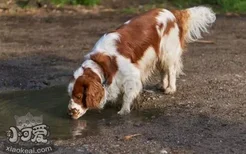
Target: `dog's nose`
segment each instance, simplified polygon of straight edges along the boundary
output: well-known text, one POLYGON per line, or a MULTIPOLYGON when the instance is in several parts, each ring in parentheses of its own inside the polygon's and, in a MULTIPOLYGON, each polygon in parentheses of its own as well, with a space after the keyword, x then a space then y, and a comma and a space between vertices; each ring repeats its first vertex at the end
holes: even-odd
POLYGON ((77 119, 78 115, 80 114, 78 110, 73 108, 74 109, 68 109, 68 114, 71 118, 76 119, 77 119))

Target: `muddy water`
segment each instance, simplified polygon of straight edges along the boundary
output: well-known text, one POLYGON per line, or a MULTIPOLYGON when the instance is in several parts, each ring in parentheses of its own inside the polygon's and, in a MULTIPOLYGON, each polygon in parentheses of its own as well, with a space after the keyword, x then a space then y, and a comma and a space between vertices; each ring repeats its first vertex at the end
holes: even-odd
MULTIPOLYGON (((82 117, 78 120, 73 120, 68 117, 67 114, 68 97, 66 91, 66 87, 62 86, 44 89, 39 91, 23 91, 7 93, 0 94, 0 136, 5 136, 5 132, 9 129, 10 126, 16 126, 14 115, 23 116, 29 112, 34 116, 38 116, 43 115, 43 123, 49 126, 50 133, 52 139, 66 139, 74 137, 84 137, 90 135, 95 135, 100 133, 100 128, 109 123, 112 128, 113 124, 117 125, 123 118, 117 115, 117 108, 107 108, 101 111, 89 111, 82 117)), ((152 113, 139 113, 133 112, 128 119, 140 121, 152 116, 152 113)), ((109 129, 111 128, 107 126, 109 129)))

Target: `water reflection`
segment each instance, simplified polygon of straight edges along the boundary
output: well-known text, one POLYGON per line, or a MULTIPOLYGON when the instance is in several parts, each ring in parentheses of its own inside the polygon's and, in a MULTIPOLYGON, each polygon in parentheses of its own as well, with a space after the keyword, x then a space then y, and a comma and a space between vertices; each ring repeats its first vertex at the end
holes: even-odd
POLYGON ((74 139, 75 138, 78 136, 82 136, 83 135, 83 131, 86 129, 87 125, 87 121, 85 120, 75 120, 72 122, 71 133, 74 139))

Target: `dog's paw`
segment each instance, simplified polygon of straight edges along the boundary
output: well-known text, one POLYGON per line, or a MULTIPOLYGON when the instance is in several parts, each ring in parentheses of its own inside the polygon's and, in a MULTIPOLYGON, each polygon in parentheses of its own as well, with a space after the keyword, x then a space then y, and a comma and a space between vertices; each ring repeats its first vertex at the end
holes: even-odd
POLYGON ((122 109, 117 113, 120 115, 126 115, 130 113, 130 109, 122 109))
POLYGON ((176 92, 176 88, 167 87, 165 90, 165 94, 174 94, 176 92))

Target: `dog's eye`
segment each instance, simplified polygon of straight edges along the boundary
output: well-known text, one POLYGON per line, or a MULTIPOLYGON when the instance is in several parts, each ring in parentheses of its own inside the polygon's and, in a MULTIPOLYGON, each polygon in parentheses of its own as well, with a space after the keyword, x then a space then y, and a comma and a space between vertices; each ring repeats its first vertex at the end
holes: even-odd
POLYGON ((83 97, 80 95, 75 98, 80 99, 83 97))

